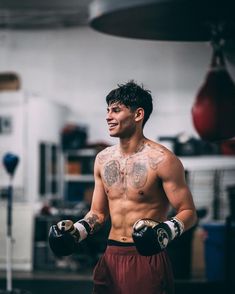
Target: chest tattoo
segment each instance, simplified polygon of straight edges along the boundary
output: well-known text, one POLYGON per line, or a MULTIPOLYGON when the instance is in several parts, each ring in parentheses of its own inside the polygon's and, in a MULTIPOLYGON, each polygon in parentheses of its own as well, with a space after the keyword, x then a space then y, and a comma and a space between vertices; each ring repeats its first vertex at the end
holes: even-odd
POLYGON ((135 188, 140 188, 144 186, 147 180, 148 171, 145 163, 135 162, 134 162, 132 166, 131 170, 129 174, 130 180, 129 180, 131 185, 135 188))
POLYGON ((112 186, 113 184, 118 182, 120 179, 120 166, 118 161, 116 160, 110 160, 104 167, 104 179, 106 183, 108 186, 112 186))
POLYGON ((137 189, 139 194, 144 194, 143 189, 146 188, 147 181, 150 179, 155 178, 159 164, 165 159, 164 150, 158 147, 154 147, 150 144, 145 144, 138 151, 132 155, 128 156, 124 156, 120 154, 120 150, 115 147, 109 147, 102 152, 98 157, 98 161, 103 167, 103 180, 107 187, 110 188, 114 185, 116 189, 118 189, 120 193, 127 195, 130 187, 137 189))

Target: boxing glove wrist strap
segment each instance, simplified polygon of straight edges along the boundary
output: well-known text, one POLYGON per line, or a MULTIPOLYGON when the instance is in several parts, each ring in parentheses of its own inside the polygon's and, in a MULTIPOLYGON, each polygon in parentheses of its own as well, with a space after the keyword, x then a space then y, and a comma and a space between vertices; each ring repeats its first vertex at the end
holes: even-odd
POLYGON ((171 235, 171 240, 172 240, 176 237, 181 235, 183 233, 184 229, 184 225, 182 221, 175 217, 172 218, 168 221, 165 222, 169 227, 171 231, 172 237, 171 235))
POLYGON ((74 227, 78 230, 80 235, 79 242, 85 239, 86 239, 89 234, 91 230, 91 228, 87 221, 86 221, 83 219, 80 220, 75 223, 74 222, 74 227))

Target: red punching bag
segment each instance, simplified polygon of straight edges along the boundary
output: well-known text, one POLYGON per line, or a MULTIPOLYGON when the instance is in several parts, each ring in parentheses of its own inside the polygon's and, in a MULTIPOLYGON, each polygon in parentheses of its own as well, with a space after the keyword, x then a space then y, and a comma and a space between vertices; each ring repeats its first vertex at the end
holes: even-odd
POLYGON ((195 102, 192 108, 192 117, 194 126, 201 138, 207 141, 218 141, 231 138, 235 136, 235 85, 226 68, 223 55, 221 48, 214 48, 211 65, 206 77, 205 81, 199 90, 197 94, 195 102))

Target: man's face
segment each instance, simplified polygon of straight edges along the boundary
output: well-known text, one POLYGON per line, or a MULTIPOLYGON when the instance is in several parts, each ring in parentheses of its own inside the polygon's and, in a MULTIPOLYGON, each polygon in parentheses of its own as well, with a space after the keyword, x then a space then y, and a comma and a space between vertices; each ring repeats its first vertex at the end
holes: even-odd
POLYGON ((111 137, 118 137, 123 138, 128 137, 133 134, 136 128, 135 117, 135 112, 133 112, 127 107, 125 105, 118 102, 114 102, 116 103, 110 104, 107 108, 107 115, 106 120, 108 124, 109 129, 109 133, 111 137))

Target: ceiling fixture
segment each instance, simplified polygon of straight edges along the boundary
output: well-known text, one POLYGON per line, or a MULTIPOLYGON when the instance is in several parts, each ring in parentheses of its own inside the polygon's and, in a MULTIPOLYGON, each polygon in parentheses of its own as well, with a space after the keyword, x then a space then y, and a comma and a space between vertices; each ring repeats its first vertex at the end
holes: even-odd
POLYGON ((88 24, 88 6, 91 0, 49 0, 45 1, 31 0, 0 0, 0 28, 2 29, 6 28, 11 29, 41 29, 71 27, 86 25, 88 24))
POLYGON ((223 26, 223 39, 235 39, 234 3, 230 0, 139 0, 93 0, 90 5, 90 16, 89 23, 94 29, 104 33, 123 37, 154 40, 179 41, 203 41, 210 40, 211 36, 211 24, 221 23, 223 26))

